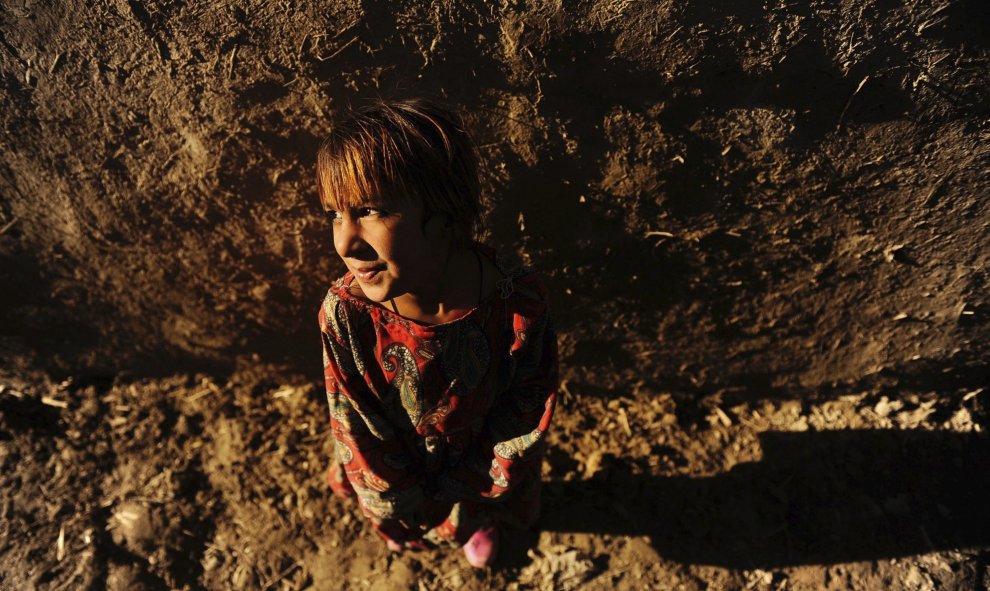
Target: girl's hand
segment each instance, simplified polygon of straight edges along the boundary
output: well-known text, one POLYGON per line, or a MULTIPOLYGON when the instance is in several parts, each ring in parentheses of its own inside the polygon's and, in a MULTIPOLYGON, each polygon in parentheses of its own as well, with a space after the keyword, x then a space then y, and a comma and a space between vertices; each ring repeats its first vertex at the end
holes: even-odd
POLYGON ((430 528, 425 510, 421 505, 407 514, 409 518, 405 519, 399 519, 399 524, 406 529, 415 532, 427 532, 430 528))
POLYGON ((400 525, 406 529, 412 531, 425 532, 429 530, 429 527, 424 523, 414 523, 403 520, 399 520, 400 525))

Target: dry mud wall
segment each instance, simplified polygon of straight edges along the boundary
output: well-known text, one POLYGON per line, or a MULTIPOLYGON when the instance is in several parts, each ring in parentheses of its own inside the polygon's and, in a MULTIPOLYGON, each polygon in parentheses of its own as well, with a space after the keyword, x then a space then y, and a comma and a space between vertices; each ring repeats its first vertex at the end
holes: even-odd
POLYGON ((0 295, 4 363, 39 363, 58 371, 138 369, 169 372, 178 361, 220 363, 251 352, 317 372, 315 312, 329 282, 343 270, 332 254, 329 227, 321 217, 312 179, 313 155, 333 113, 370 96, 433 95, 462 110, 483 151, 491 243, 520 253, 545 272, 552 287, 566 373, 573 388, 810 389, 888 378, 919 384, 980 381, 986 377, 988 190, 990 16, 983 0, 815 2, 389 2, 20 1, 0 6, 0 295))

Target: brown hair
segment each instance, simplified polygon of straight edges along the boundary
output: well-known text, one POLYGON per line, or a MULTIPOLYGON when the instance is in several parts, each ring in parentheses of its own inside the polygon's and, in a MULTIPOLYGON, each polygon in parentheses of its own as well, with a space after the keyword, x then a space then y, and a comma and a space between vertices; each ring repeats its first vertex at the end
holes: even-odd
POLYGON ((427 214, 443 213, 449 216, 455 230, 455 244, 462 246, 474 236, 480 217, 478 158, 476 149, 458 117, 435 103, 422 99, 395 101, 379 100, 363 108, 348 112, 323 142, 317 154, 316 172, 320 200, 325 209, 338 210, 377 198, 387 202, 397 199, 411 199, 422 203, 427 214))

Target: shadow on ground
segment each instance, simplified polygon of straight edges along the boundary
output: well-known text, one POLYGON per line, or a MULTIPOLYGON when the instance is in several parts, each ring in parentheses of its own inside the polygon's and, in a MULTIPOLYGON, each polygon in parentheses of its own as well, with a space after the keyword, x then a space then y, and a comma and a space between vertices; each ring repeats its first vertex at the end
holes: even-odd
POLYGON ((743 463, 712 477, 654 477, 635 474, 616 460, 589 480, 548 483, 541 528, 550 531, 650 537, 653 546, 663 558, 683 563, 752 569, 884 559, 942 550, 990 548, 990 436, 926 431, 844 430, 824 432, 769 432, 759 435, 764 457, 760 461, 743 463))

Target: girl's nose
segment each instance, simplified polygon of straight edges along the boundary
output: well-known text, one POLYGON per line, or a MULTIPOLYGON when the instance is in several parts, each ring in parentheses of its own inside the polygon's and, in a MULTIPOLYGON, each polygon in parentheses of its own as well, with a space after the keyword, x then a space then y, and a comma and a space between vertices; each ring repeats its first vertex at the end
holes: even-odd
POLYGON ((360 232, 360 228, 358 224, 345 218, 341 220, 333 226, 333 239, 336 252, 343 258, 349 258, 355 256, 360 250, 363 244, 360 232))

